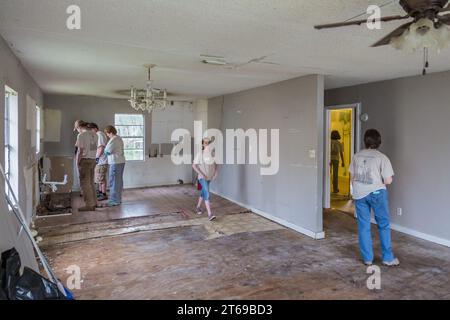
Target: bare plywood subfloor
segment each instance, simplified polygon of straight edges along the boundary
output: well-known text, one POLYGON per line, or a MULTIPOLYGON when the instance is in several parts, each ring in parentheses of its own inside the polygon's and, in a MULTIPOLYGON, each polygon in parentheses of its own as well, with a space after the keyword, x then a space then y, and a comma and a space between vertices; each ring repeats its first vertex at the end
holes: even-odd
MULTIPOLYGON (((316 241, 251 213, 218 197, 213 197, 213 203, 224 205, 216 222, 209 222, 205 216, 196 216, 192 211, 194 199, 188 185, 171 190, 167 200, 171 202, 179 201, 185 207, 170 213, 153 214, 120 220, 81 223, 75 220, 48 225, 41 230, 48 242, 44 249, 58 276, 65 281, 70 276, 65 270, 72 265, 79 265, 83 281, 80 290, 73 290, 78 299, 437 299, 450 299, 450 249, 395 232, 393 236, 394 248, 402 263, 401 267, 392 269, 381 266, 382 290, 371 291, 365 286, 369 275, 359 259, 355 220, 346 214, 326 212, 324 218, 327 239, 316 241), (228 208, 230 215, 223 208, 228 208)), ((379 243, 375 240, 377 261, 379 265, 379 243)), ((153 193, 166 194, 167 190, 154 189, 153 193)), ((149 195, 152 191, 146 189, 145 194, 149 195)))

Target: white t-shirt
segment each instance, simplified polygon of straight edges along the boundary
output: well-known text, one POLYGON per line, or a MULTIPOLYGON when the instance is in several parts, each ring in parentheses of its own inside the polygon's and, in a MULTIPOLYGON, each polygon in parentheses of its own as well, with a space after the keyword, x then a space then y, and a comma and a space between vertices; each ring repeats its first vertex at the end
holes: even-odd
POLYGON ((122 138, 119 136, 115 136, 111 139, 110 139, 105 149, 105 153, 107 153, 108 160, 108 164, 112 165, 113 164, 118 164, 125 163, 124 148, 124 144, 122 138))
POLYGON ((387 178, 394 176, 394 172, 390 161, 386 155, 375 149, 365 149, 355 154, 350 165, 349 170, 352 176, 353 196, 355 200, 361 199, 367 196, 371 193, 382 189, 386 189, 384 182, 387 178))
POLYGON ((204 179, 208 181, 212 180, 213 177, 215 173, 215 162, 210 152, 206 151, 202 151, 204 152, 199 152, 196 156, 194 160, 194 164, 197 164, 199 168, 205 175, 205 176, 199 174, 199 179, 204 179))
MULTIPOLYGON (((102 147, 100 146, 106 147, 108 141, 107 137, 105 133, 101 131, 99 131, 97 132, 98 140, 98 148, 102 147)), ((105 153, 105 151, 102 156, 99 157, 99 160, 98 165, 104 165, 108 164, 108 159, 105 153)))
POLYGON ((75 146, 82 150, 81 158, 86 159, 96 159, 97 147, 97 143, 98 139, 96 134, 92 133, 89 129, 89 131, 82 131, 82 132, 78 134, 76 143, 75 146))

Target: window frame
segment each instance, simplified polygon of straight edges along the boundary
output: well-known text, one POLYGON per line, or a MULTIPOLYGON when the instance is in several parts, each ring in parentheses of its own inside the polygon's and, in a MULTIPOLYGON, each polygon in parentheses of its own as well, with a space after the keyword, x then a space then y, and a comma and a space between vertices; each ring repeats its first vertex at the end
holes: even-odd
MULTIPOLYGON (((5 174, 8 179, 10 178, 11 162, 11 157, 10 130, 11 132, 10 125, 10 110, 11 106, 10 105, 11 101, 10 100, 11 92, 5 88, 5 102, 3 122, 4 124, 4 166, 5 174)), ((9 195, 9 190, 5 184, 5 189, 9 195)))
MULTIPOLYGON (((142 128, 143 135, 141 136, 119 136, 123 139, 128 139, 133 138, 138 139, 142 138, 143 143, 142 154, 142 159, 132 160, 127 159, 125 155, 126 162, 144 162, 145 160, 146 133, 145 116, 144 114, 128 113, 115 113, 114 118, 114 125, 116 128, 119 127, 140 127, 141 125, 134 125, 130 124, 130 125, 117 124, 116 117, 119 116, 138 116, 142 117, 142 128)), ((135 150, 139 151, 142 149, 128 149, 124 147, 124 153, 128 150, 135 150)))
POLYGON ((41 112, 42 108, 37 105, 36 106, 36 120, 35 118, 36 123, 36 127, 35 131, 36 135, 36 155, 39 155, 41 151, 41 129, 42 131, 41 124, 41 112))
MULTIPOLYGON (((13 152, 18 152, 19 145, 15 148, 12 144, 15 139, 18 144, 18 132, 16 132, 17 136, 13 140, 12 131, 13 129, 18 131, 17 123, 12 127, 11 122, 16 122, 18 116, 19 98, 19 94, 9 86, 5 85, 4 87, 5 101, 3 123, 4 121, 4 152, 5 150, 4 158, 5 166, 4 164, 5 175, 9 181, 9 182, 18 201, 19 201, 19 187, 18 176, 19 174, 17 166, 13 164, 13 152), (15 102, 16 110, 13 110, 12 102, 15 102), (13 118, 13 111, 16 112, 13 118)), ((5 180, 5 195, 15 206, 17 204, 5 180)), ((11 212, 12 209, 8 204, 8 208, 11 212)), ((14 155, 17 157, 17 153, 14 155)), ((14 161, 17 161, 16 157, 14 161)))

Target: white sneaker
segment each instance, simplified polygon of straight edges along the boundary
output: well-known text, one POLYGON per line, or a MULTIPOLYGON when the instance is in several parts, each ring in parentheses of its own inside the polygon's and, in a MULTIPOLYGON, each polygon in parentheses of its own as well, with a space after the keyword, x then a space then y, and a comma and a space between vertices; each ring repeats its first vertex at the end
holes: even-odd
POLYGON ((197 207, 196 209, 196 213, 199 215, 203 214, 202 210, 200 209, 202 208, 197 207))
POLYGON ((395 259, 389 262, 385 261, 381 262, 384 264, 382 265, 389 266, 399 266, 400 264, 399 260, 397 258, 393 258, 395 259))

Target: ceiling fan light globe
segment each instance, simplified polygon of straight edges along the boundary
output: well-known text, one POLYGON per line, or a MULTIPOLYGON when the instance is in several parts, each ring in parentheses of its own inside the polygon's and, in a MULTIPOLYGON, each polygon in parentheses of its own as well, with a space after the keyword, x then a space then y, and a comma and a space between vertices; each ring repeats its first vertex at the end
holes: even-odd
POLYGON ((450 45, 450 26, 446 25, 441 25, 436 31, 436 39, 439 44, 439 49, 442 50, 446 48, 450 45))
POLYGON ((435 50, 439 52, 441 50, 447 47, 450 43, 450 28, 446 25, 442 25, 438 28, 435 27, 435 24, 432 20, 423 18, 411 25, 401 36, 392 38, 390 43, 394 48, 411 53, 426 48, 435 50))

